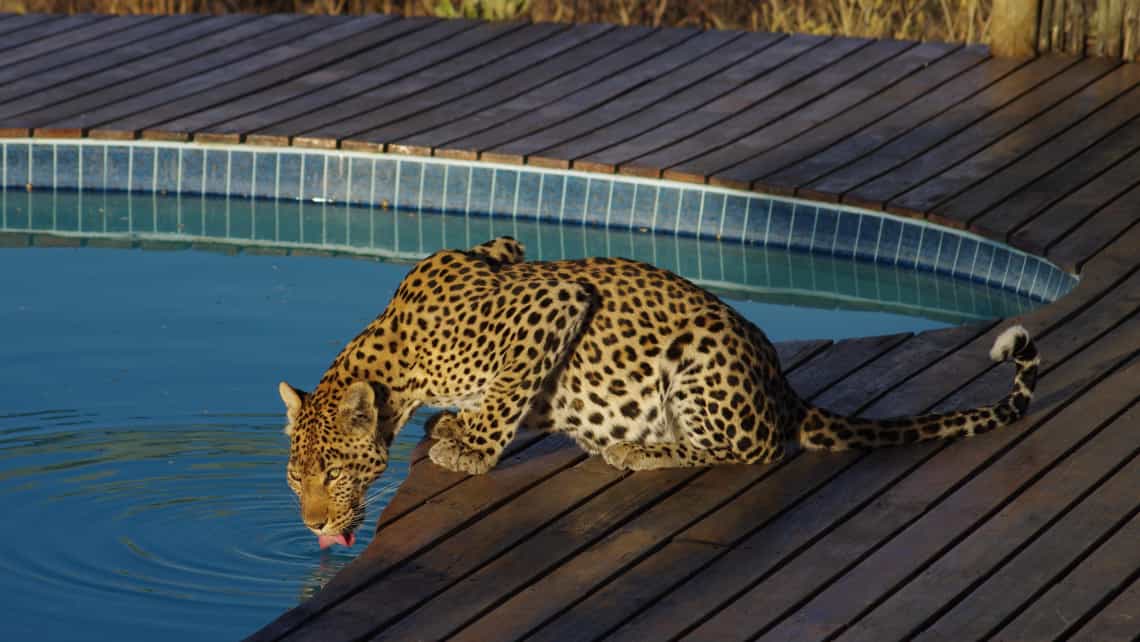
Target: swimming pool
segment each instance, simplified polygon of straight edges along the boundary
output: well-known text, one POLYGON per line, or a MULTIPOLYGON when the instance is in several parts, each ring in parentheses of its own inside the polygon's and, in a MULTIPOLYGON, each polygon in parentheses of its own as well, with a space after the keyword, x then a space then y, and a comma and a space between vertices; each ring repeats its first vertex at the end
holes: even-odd
MULTIPOLYGON (((280 379, 311 387, 342 344, 381 310, 411 261, 441 247, 466 247, 504 233, 524 240, 533 259, 617 255, 646 260, 681 273, 728 298, 776 340, 855 336, 919 330, 1019 314, 1072 288, 1072 279, 1044 262, 974 237, 875 214, 687 186, 522 171, 518 168, 426 163, 395 158, 297 154, 297 193, 292 192, 293 152, 134 146, 28 144, 24 153, 11 142, 4 147, 0 217, 0 329, 7 339, 0 348, 0 493, 9 501, 11 525, 0 539, 10 615, 0 627, 4 638, 73 639, 77 630, 90 637, 208 639, 241 637, 315 591, 369 541, 370 529, 362 528, 357 549, 318 551, 283 480, 287 443, 275 387, 280 379), (343 167, 345 189, 335 188, 330 166, 343 167), (266 175, 274 177, 274 193, 261 193, 266 175), (62 617, 57 604, 64 593, 71 605, 62 617), (369 203, 352 202, 366 183, 369 203), (162 184, 168 163, 176 183, 162 184)), ((372 492, 392 493, 422 432, 420 416, 393 445, 393 466, 372 492)))

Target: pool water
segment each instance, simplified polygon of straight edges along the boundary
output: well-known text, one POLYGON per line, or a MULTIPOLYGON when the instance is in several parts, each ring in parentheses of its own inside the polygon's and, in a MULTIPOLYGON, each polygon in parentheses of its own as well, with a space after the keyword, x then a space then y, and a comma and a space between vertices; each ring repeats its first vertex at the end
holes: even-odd
MULTIPOLYGON (((42 228, 6 220, 0 257, 0 477, 0 495, 8 513, 0 542, 0 593, 6 596, 0 639, 204 640, 241 638, 309 596, 369 542, 376 511, 369 516, 355 549, 318 550, 284 481, 288 446, 276 384, 281 378, 307 390, 347 340, 381 311, 421 246, 405 232, 404 242, 416 249, 387 252, 403 262, 302 255, 311 249, 293 244, 215 243, 204 246, 202 230, 171 234, 164 245, 130 230, 100 229, 95 232, 42 228)), ((1034 304, 1008 294, 993 295, 980 286, 910 270, 883 272, 887 268, 769 249, 597 230, 576 231, 571 250, 561 247, 558 255, 642 254, 718 290, 777 341, 917 331, 1017 312, 1034 304), (839 277, 857 294, 891 287, 897 297, 877 308, 868 298, 804 285, 839 277), (940 288, 966 303, 961 308, 904 298, 902 291, 930 292, 940 288), (787 287, 726 277, 747 270, 781 275, 787 287)), ((484 230, 489 223, 465 220, 462 234, 451 233, 453 247, 512 232, 534 247, 545 239, 547 259, 555 237, 565 244, 565 230, 544 225, 484 230)), ((372 492, 390 496, 406 471, 409 452, 422 435, 422 414, 396 439, 390 470, 372 492)), ((458 225, 448 216, 422 214, 409 219, 410 231, 458 225)), ((399 218, 403 213, 373 211, 369 216, 399 218)))

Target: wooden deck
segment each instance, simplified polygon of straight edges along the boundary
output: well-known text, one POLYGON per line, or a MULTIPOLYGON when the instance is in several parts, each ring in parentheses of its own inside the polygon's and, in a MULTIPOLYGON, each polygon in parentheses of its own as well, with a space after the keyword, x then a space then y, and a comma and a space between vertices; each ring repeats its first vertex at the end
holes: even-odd
MULTIPOLYGON (((1031 414, 1012 428, 963 442, 833 455, 800 454, 779 465, 621 474, 555 437, 526 436, 493 473, 475 479, 443 471, 422 458, 380 519, 377 539, 318 595, 253 635, 251 640, 663 640, 667 639, 862 640, 1132 640, 1140 636, 1140 271, 1140 65, 1048 56, 1032 60, 994 59, 979 47, 694 30, 293 16, 166 17, 0 16, 0 134, 6 136, 132 138, 347 148, 524 163, 727 185, 867 206, 965 228, 1047 257, 1083 278, 1070 296, 1019 319, 1035 335, 1045 362, 1031 414)), ((784 365, 800 394, 832 409, 875 417, 972 405, 993 399, 1008 387, 1012 371, 985 358, 1004 322, 920 334, 780 345, 784 365)))

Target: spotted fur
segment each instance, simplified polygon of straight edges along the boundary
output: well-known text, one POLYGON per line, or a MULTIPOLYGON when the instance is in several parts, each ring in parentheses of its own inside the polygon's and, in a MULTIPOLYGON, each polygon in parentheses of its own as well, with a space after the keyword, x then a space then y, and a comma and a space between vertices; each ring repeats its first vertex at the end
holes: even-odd
POLYGON ((362 520, 364 491, 387 467, 388 445, 418 406, 452 407, 429 420, 432 462, 451 470, 478 475, 492 469, 520 427, 564 433, 615 467, 634 470, 727 463, 776 462, 796 448, 835 450, 890 445, 979 434, 1013 422, 1026 411, 1035 383, 1038 360, 1035 346, 1021 327, 1009 329, 995 344, 995 359, 1013 359, 1017 367, 1013 390, 995 405, 961 411, 884 420, 843 417, 810 405, 797 396, 782 373, 775 350, 760 329, 711 294, 671 272, 631 260, 603 258, 550 262, 525 262, 522 244, 504 236, 466 251, 439 251, 416 265, 404 279, 387 309, 343 349, 311 395, 282 384, 292 439, 289 474, 307 525, 321 535, 350 533, 362 520))

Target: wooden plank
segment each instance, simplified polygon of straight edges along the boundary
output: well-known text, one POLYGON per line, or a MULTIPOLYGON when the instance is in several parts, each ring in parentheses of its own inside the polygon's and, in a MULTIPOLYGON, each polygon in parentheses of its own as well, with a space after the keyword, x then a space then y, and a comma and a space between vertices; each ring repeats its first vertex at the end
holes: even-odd
POLYGON ((881 176, 859 185, 846 193, 843 200, 855 204, 877 208, 887 207, 892 212, 914 216, 915 211, 893 202, 903 192, 929 180, 993 142, 1001 139, 1039 114, 1047 110, 1115 68, 1118 63, 1099 59, 1086 59, 959 132, 955 133, 927 150, 881 176))
MULTIPOLYGON (((926 182, 891 199, 888 209, 920 216, 980 181, 998 172, 1030 153, 1043 147, 1057 149, 1064 144, 1069 145, 1069 155, 1075 152, 1071 146, 1095 139, 1131 118, 1140 108, 1140 92, 1131 92, 1140 81, 1140 66, 1126 65, 1117 68, 1033 119, 1022 127, 1002 137, 993 139, 991 144, 947 170, 938 174, 926 182), (1100 119, 1094 118, 1114 106, 1118 106, 1112 119, 1100 119)), ((932 216, 939 223, 963 227, 964 223, 956 217, 932 216)))
MULTIPOLYGON (((571 29, 508 54, 498 60, 487 60, 483 66, 425 91, 390 104, 380 110, 374 110, 354 117, 350 126, 365 128, 348 135, 344 145, 350 139, 355 147, 364 146, 382 150, 401 131, 405 120, 412 119, 427 112, 437 112, 462 104, 465 100, 477 100, 476 96, 482 95, 484 101, 494 100, 492 87, 501 86, 524 77, 538 84, 551 80, 559 62, 570 58, 582 56, 598 38, 608 31, 609 27, 602 25, 579 25, 571 29)), ((500 93, 499 99, 507 97, 500 93)))
POLYGON ((1136 184, 1127 192, 1101 209, 1062 239, 1050 247, 1047 257, 1070 270, 1080 270, 1087 260, 1128 230, 1135 227, 1137 223, 1137 212, 1140 207, 1140 184, 1136 184))
MULTIPOLYGON (((884 488, 893 488, 902 476, 942 449, 943 444, 926 444, 915 447, 873 452, 803 504, 764 525, 722 558, 660 598, 656 603, 625 624, 612 637, 619 640, 670 639, 694 627, 733 598, 747 594, 754 586, 771 584, 772 571, 784 564, 788 557, 807 548, 851 516, 890 508, 875 500, 884 488)), ((988 369, 985 355, 1002 326, 942 358, 933 366, 912 377, 888 395, 871 401, 862 415, 876 417, 926 412, 933 403, 968 384, 988 369)), ((1086 278, 1076 292, 1048 308, 1040 309, 1022 321, 1038 338, 1044 354, 1063 357, 1080 345, 1081 338, 1059 335, 1056 345, 1040 343, 1055 329, 1057 323, 1075 313, 1095 314, 1107 303, 1116 305, 1117 293, 1125 291, 1119 280, 1105 276, 1103 269, 1086 278)), ((935 489, 949 486, 964 473, 951 471, 948 475, 927 478, 935 489)), ((1008 374, 1003 372, 1003 379, 981 389, 986 398, 992 397, 992 390, 1008 387, 1008 374)), ((957 401, 962 405, 978 403, 978 387, 972 386, 971 392, 957 401)), ((820 560, 820 573, 843 566, 842 560, 820 560)), ((790 594, 771 616, 794 605, 798 597, 790 594)), ((737 609, 749 610, 745 602, 737 602, 737 609)), ((830 457, 858 457, 852 452, 830 457)), ((1092 333, 1107 323, 1102 320, 1099 326, 1090 327, 1092 333)), ((893 528, 888 521, 882 530, 890 532, 893 528)), ((873 518, 869 523, 874 531, 877 523, 873 518)), ((921 490, 921 483, 910 482, 921 490)))
POLYGON ((404 147, 389 146, 389 150, 404 153, 420 153, 429 156, 432 145, 429 141, 439 126, 457 120, 462 122, 470 114, 525 89, 563 73, 574 65, 583 66, 642 36, 637 30, 611 29, 590 42, 590 46, 565 52, 537 67, 533 78, 528 74, 517 74, 464 99, 404 118, 376 135, 386 140, 409 139, 404 147))
MULTIPOLYGON (((1091 447, 1101 451, 1092 466, 1120 457, 1128 462, 1119 472, 1109 471, 1108 479, 1053 524, 1043 527, 1039 537, 1032 540, 1010 560, 991 574, 979 579, 984 581, 956 604, 951 600, 940 606, 943 612, 935 622, 923 630, 918 640, 979 639, 1013 615, 1069 569, 1076 566, 1097 541, 1107 536, 1127 520, 1127 513, 1135 509, 1136 488, 1140 488, 1140 463, 1135 456, 1136 444, 1134 435, 1120 440, 1124 422, 1140 419, 1134 407, 1117 419, 1092 443, 1063 463, 1062 467, 1070 467, 1091 447), (1103 452, 1107 449, 1116 449, 1113 453, 1103 452)), ((1042 518, 1032 511, 1030 492, 1041 492, 1041 485, 1034 485, 1026 495, 1002 511, 991 523, 1006 514, 1017 512, 1022 521, 1031 521, 1038 527, 1042 518)), ((908 597, 900 592, 845 635, 858 635, 872 629, 872 620, 908 597)), ((956 551, 952 551, 905 588, 907 592, 953 558, 956 551)), ((981 564, 971 560, 965 570, 969 574, 981 564)), ((985 544, 1007 545, 1005 539, 993 539, 985 544)), ((1058 474, 1059 468, 1051 471, 1042 484, 1058 474)), ((970 537, 973 541, 982 536, 981 529, 970 537)), ((982 557, 992 557, 987 551, 978 553, 982 557)), ((956 572, 949 581, 957 582, 956 572)), ((1052 501, 1046 510, 1054 508, 1052 501)))
MULTIPOLYGON (((853 149, 848 146, 835 159, 830 151, 823 154, 832 170, 799 189, 800 195, 823 200, 838 200, 839 196, 901 165, 1005 106, 1072 66, 1076 61, 1053 56, 1043 56, 1023 64, 1019 61, 1000 59, 990 71, 994 77, 985 89, 967 88, 969 96, 947 108, 940 93, 929 96, 935 108, 928 104, 921 105, 927 117, 920 119, 904 119, 903 123, 892 122, 873 127, 877 134, 874 144, 860 145, 853 149)), ((859 137, 873 134, 860 132, 859 137)), ((962 79, 967 80, 971 75, 963 75, 962 79)))
MULTIPOLYGON (((765 76, 785 63, 822 44, 828 40, 817 36, 794 35, 786 38, 738 63, 723 73, 707 81, 711 99, 684 113, 675 113, 664 105, 654 107, 636 120, 637 136, 614 137, 612 130, 622 127, 624 120, 589 136, 604 147, 579 159, 574 166, 592 171, 613 172, 623 163, 660 147, 667 141, 673 141, 706 127, 710 123, 723 118, 737 106, 744 107, 776 91, 777 87, 764 83, 765 76)), ((703 84, 693 88, 695 94, 704 93, 703 84)))
MULTIPOLYGON (((731 78, 739 73, 739 65, 780 41, 783 37, 773 34, 743 34, 710 54, 685 65, 618 98, 542 132, 548 140, 563 139, 558 143, 537 151, 530 159, 530 163, 545 166, 568 168, 572 160, 672 118, 704 103, 735 85, 731 78)), ((587 168, 574 164, 581 169, 587 168)))
MULTIPOLYGON (((16 66, 29 63, 40 68, 51 66, 76 59, 77 50, 87 50, 112 47, 123 39, 123 32, 156 20, 155 16, 121 16, 89 23, 68 31, 65 37, 43 38, 4 53, 5 62, 4 73, 10 78, 15 77, 9 75, 9 65, 16 66)), ((201 16, 179 18, 179 22, 189 19, 201 19, 201 16)), ((7 94, 5 87, 0 92, 7 94)))
POLYGON ((747 164, 748 160, 781 144, 795 140, 800 134, 881 92, 910 74, 951 53, 956 47, 938 43, 915 44, 896 41, 886 41, 861 50, 858 56, 850 58, 816 75, 797 88, 818 84, 831 75, 839 76, 843 67, 849 67, 858 75, 843 83, 833 86, 824 85, 822 92, 815 98, 780 118, 753 124, 753 131, 729 145, 697 157, 670 171, 685 171, 707 175, 711 184, 748 189, 755 175, 747 164))
MULTIPOLYGON (((946 81, 933 90, 916 95, 903 109, 899 109, 814 151, 809 155, 763 178, 763 184, 786 194, 794 194, 802 187, 886 144, 941 113, 951 109, 996 82, 1023 65, 1024 61, 991 58, 946 81)), ((837 195, 827 195, 824 199, 836 201, 837 195)))
POLYGON ((38 21, 34 24, 6 34, 0 44, 0 52, 6 52, 5 56, 10 55, 19 56, 19 48, 43 39, 68 33, 94 23, 107 20, 109 16, 89 15, 80 15, 66 16, 56 19, 38 21))
MULTIPOLYGON (((560 611, 563 604, 573 604, 581 595, 620 570, 605 561, 619 559, 637 562, 653 549, 638 537, 645 532, 660 532, 664 535, 676 529, 677 523, 666 529, 660 528, 681 513, 697 517, 713 508, 718 509, 698 523, 734 523, 746 518, 759 519, 827 481, 828 477, 836 472, 826 458, 794 457, 771 473, 762 487, 753 485, 742 495, 710 504, 706 499, 693 502, 704 510, 696 513, 681 500, 691 486, 647 512, 624 529, 516 596, 458 635, 460 639, 512 637, 560 611), (507 631, 502 630, 502 621, 511 622, 507 631)), ((854 343, 844 342, 792 373, 792 380, 802 395, 809 397, 824 390, 838 378, 868 362, 868 357, 899 345, 896 339, 868 353, 869 344, 861 347, 854 343), (844 363, 843 367, 829 368, 831 363, 844 363)), ((699 482, 715 488, 726 485, 737 490, 745 475, 763 475, 762 467, 739 467, 735 474, 728 468, 714 470, 699 482)), ((624 584, 608 586, 592 600, 602 604, 608 595, 625 593, 624 584)), ((560 639, 567 632, 560 625, 558 630, 539 634, 542 639, 560 639)), ((599 629, 593 628, 584 633, 597 635, 599 629)), ((865 379, 854 374, 848 381, 865 379)))
POLYGON ((405 56, 388 64, 325 87, 321 91, 308 94, 301 98, 262 109, 258 112, 217 125, 216 129, 245 134, 246 143, 262 145, 289 145, 293 135, 314 127, 319 127, 335 119, 335 106, 339 103, 354 99, 373 106, 419 90, 425 86, 417 74, 448 59, 471 56, 483 45, 521 28, 521 24, 509 23, 475 25, 468 22, 447 20, 432 26, 423 37, 425 41, 432 40, 431 46, 415 51, 415 55, 405 56))
POLYGON ((1119 594, 1113 597, 1103 609, 1096 613, 1069 638, 1073 642, 1119 642, 1134 641, 1138 630, 1140 630, 1140 572, 1123 585, 1119 594))
POLYGON ((187 139, 191 137, 204 142, 241 142, 240 132, 217 131, 203 136, 203 130, 212 130, 213 126, 253 113, 261 115, 263 107, 301 99, 307 94, 323 90, 325 85, 356 77, 363 72, 383 66, 409 53, 430 45, 438 38, 455 33, 456 29, 466 27, 465 23, 449 24, 450 29, 433 32, 431 26, 441 24, 438 20, 415 18, 388 22, 340 42, 335 49, 325 49, 322 55, 307 57, 305 65, 273 68, 243 79, 240 88, 223 86, 210 94, 229 99, 165 122, 144 133, 144 137, 168 139, 187 139), (256 89, 245 94, 233 96, 235 91, 256 89))
POLYGON ((0 26, 0 35, 10 34, 36 25, 45 22, 58 19, 61 16, 46 14, 26 14, 22 15, 9 15, 0 26))
MULTIPOLYGON (((691 32, 670 30, 659 32, 626 51, 618 51, 619 55, 605 60, 594 70, 589 70, 568 77, 567 81, 555 84, 554 91, 547 91, 541 96, 524 96, 506 105, 507 109, 495 114, 498 123, 493 127, 478 130, 462 138, 450 140, 439 154, 457 157, 475 157, 483 150, 499 145, 519 135, 519 131, 528 133, 544 127, 547 120, 555 120, 575 114, 570 107, 561 107, 562 100, 570 96, 583 94, 597 82, 614 82, 639 65, 692 36, 691 32), (547 117, 530 116, 526 123, 526 129, 514 130, 513 123, 522 119, 534 108, 547 109, 547 117), (510 116, 514 120, 507 120, 504 116, 510 116)), ((770 56, 779 57, 785 45, 802 51, 808 44, 798 43, 796 38, 784 40, 767 51, 770 56)), ((812 43, 822 41, 817 37, 812 43)))
MULTIPOLYGON (((530 155, 563 140, 558 133, 562 124, 614 100, 621 101, 628 95, 638 96, 638 89, 661 79, 677 78, 672 72, 709 55, 741 35, 737 32, 707 31, 678 42, 671 48, 645 62, 566 97, 558 104, 545 106, 530 113, 520 124, 525 130, 482 151, 481 158, 501 162, 522 163, 530 155)), ((686 31, 676 35, 689 35, 686 31)))
MULTIPOLYGON (((1121 356, 1106 368, 1101 360, 1113 351, 1101 348, 1103 340, 1062 366, 1064 375, 1048 373, 1041 381, 1042 398, 1073 386, 1072 371, 1078 367, 1092 376, 1091 389, 1054 416, 1039 411, 1017 426, 944 448, 858 514, 853 516, 692 632, 695 638, 731 631, 761 632, 759 639, 810 639, 834 634, 942 549, 1000 503, 1006 496, 1048 467, 1048 463, 1087 437, 1088 433, 1131 403, 1134 393, 1126 383, 1140 371, 1140 361, 1116 370, 1129 357, 1121 356), (985 465, 996 453, 1006 455, 994 466, 985 465), (1023 441, 1025 428, 1039 424, 1023 441), (1112 374, 1106 379, 1098 379, 1106 370, 1112 374), (1010 452, 1003 452, 1011 444, 1019 446, 1010 452)), ((1136 341, 1140 324, 1134 324, 1115 339, 1136 341)), ((889 451, 875 451, 866 461, 877 459, 889 451)))
POLYGON ((84 112, 191 76, 226 62, 230 56, 250 56, 258 51, 256 45, 264 43, 266 38, 296 38, 318 27, 301 16, 279 15, 251 20, 244 16, 222 17, 210 20, 233 24, 220 30, 170 48, 152 52, 131 62, 116 65, 99 72, 83 76, 24 98, 19 105, 0 105, 0 116, 8 130, 26 130, 58 121, 62 127, 46 128, 42 135, 80 135, 84 121, 80 115, 78 121, 68 119, 84 112), (284 30, 279 34, 273 35, 278 28, 284 30))
MULTIPOLYGON (((622 173, 644 176, 658 176, 667 168, 674 167, 711 149, 728 144, 754 128, 755 124, 776 118, 831 87, 850 78, 860 56, 854 54, 872 45, 870 40, 845 38, 830 40, 791 59, 753 83, 671 123, 645 133, 658 139, 653 151, 628 161, 619 169, 622 173), (741 105, 742 99, 751 104, 741 105)), ((688 176, 682 172, 678 176, 683 179, 688 176)))
MULTIPOLYGON (((469 576, 438 585, 432 592, 425 593, 422 589, 432 578, 408 577, 408 594, 421 593, 416 610, 382 632, 377 639, 440 639, 494 602, 496 597, 526 585, 611 531, 642 511, 661 497, 668 496, 663 501, 676 506, 681 496, 704 492, 702 496, 711 501, 710 492, 719 497, 731 493, 724 486, 723 474, 716 470, 686 469, 634 475, 625 479, 559 519, 469 576), (682 484, 688 484, 674 494, 669 495, 682 484), (708 482, 708 478, 718 478, 720 482, 708 482), (438 605, 448 605, 442 611, 438 605)), ((822 345, 814 343, 801 346, 780 346, 792 349, 794 353, 781 355, 785 366, 794 369, 798 363, 816 353, 822 345)), ((699 510, 708 503, 698 501, 687 504, 683 511, 669 510, 669 519, 684 521, 684 511, 699 510)), ((638 532, 650 538, 654 535, 645 529, 643 515, 638 515, 638 532)))
MULTIPOLYGON (((434 498, 425 506, 379 530, 371 545, 331 580, 313 597, 287 612, 248 639, 252 641, 279 639, 302 626, 422 551, 447 538, 506 504, 515 497, 563 470, 573 467, 586 459, 585 454, 568 440, 557 438, 546 438, 512 458, 503 461, 491 473, 474 477, 434 498)), ((431 475, 441 470, 437 467, 424 467, 414 472, 431 475)), ((404 484, 414 484, 418 481, 410 477, 404 484)))
POLYGON ((982 47, 972 46, 959 49, 904 78, 834 117, 816 124, 796 137, 750 159, 741 167, 739 173, 752 176, 752 188, 760 191, 789 195, 793 193, 796 183, 787 184, 788 177, 767 178, 841 141, 882 118, 907 107, 927 94, 940 91, 940 86, 985 61, 987 55, 982 47))
MULTIPOLYGON (((1073 174, 1089 176, 1086 172, 1059 172, 1061 167, 1068 166, 1071 160, 1081 157, 1086 159, 1078 164, 1092 172, 1105 163, 1098 160, 1111 150, 1135 149, 1140 143, 1140 99, 1140 90, 1133 89, 1066 132, 1054 138, 1024 157, 985 178, 929 211, 932 220, 948 223, 959 228, 967 227, 1007 199, 1021 197, 1023 188, 1037 198, 1026 199, 1026 206, 1003 209, 993 218, 1004 222, 1028 217, 1039 211, 1039 195, 1064 189, 1056 181, 1068 186, 1077 179, 1073 174), (1041 180, 1052 173, 1057 180, 1041 180)), ((994 229, 993 234, 1002 239, 1006 238, 1006 229, 994 229)), ((1079 170, 1077 163, 1072 170, 1079 170)))
MULTIPOLYGON (((1129 522, 1064 578, 1037 600, 1016 619, 994 634, 993 640, 1042 640, 1062 637, 1099 607, 1099 603, 1116 591, 1117 587, 1134 580, 1136 569, 1140 568, 1140 515, 1135 512, 1129 522)), ((1130 634, 1133 641, 1140 630, 1134 623, 1130 634)))
MULTIPOLYGON (((177 100, 172 99, 163 92, 133 98, 128 105, 115 105, 104 108, 107 116, 116 115, 88 132, 91 137, 116 138, 131 137, 181 116, 278 83, 374 46, 379 35, 389 33, 395 17, 375 15, 338 22, 329 28, 312 33, 302 41, 280 45, 255 58, 237 62, 194 79, 206 85, 197 85, 197 91, 184 89, 190 82, 178 85, 177 100)), ((185 132, 166 132, 155 128, 148 137, 170 140, 186 140, 185 132)))
MULTIPOLYGON (((1055 246, 1059 240, 1076 230, 1076 237, 1096 241, 1103 240, 1103 225, 1086 226, 1085 221, 1094 216, 1107 223, 1114 221, 1128 225, 1133 219, 1134 211, 1127 208, 1134 200, 1136 195, 1129 195, 1140 180, 1140 154, 1134 153, 1043 211, 1010 236, 1010 242, 1035 254, 1044 254, 1055 246), (1102 215, 1102 210, 1107 207, 1111 209, 1102 215), (1121 203, 1113 204, 1117 199, 1124 199, 1121 203)), ((1084 259, 1088 254, 1063 250, 1057 254, 1068 259, 1084 259)), ((1068 269, 1076 269, 1075 261, 1069 260, 1067 264, 1068 269)), ((1082 245, 1086 249, 1089 244, 1086 240, 1082 245)))
MULTIPOLYGON (((22 102, 45 89, 120 65, 175 45, 189 38, 199 37, 236 23, 230 20, 204 20, 202 16, 187 15, 146 21, 130 29, 119 33, 116 39, 100 40, 68 49, 67 55, 56 53, 50 56, 4 67, 0 74, 0 104, 19 97, 22 102)), ((242 16, 241 21, 250 19, 242 16)))

